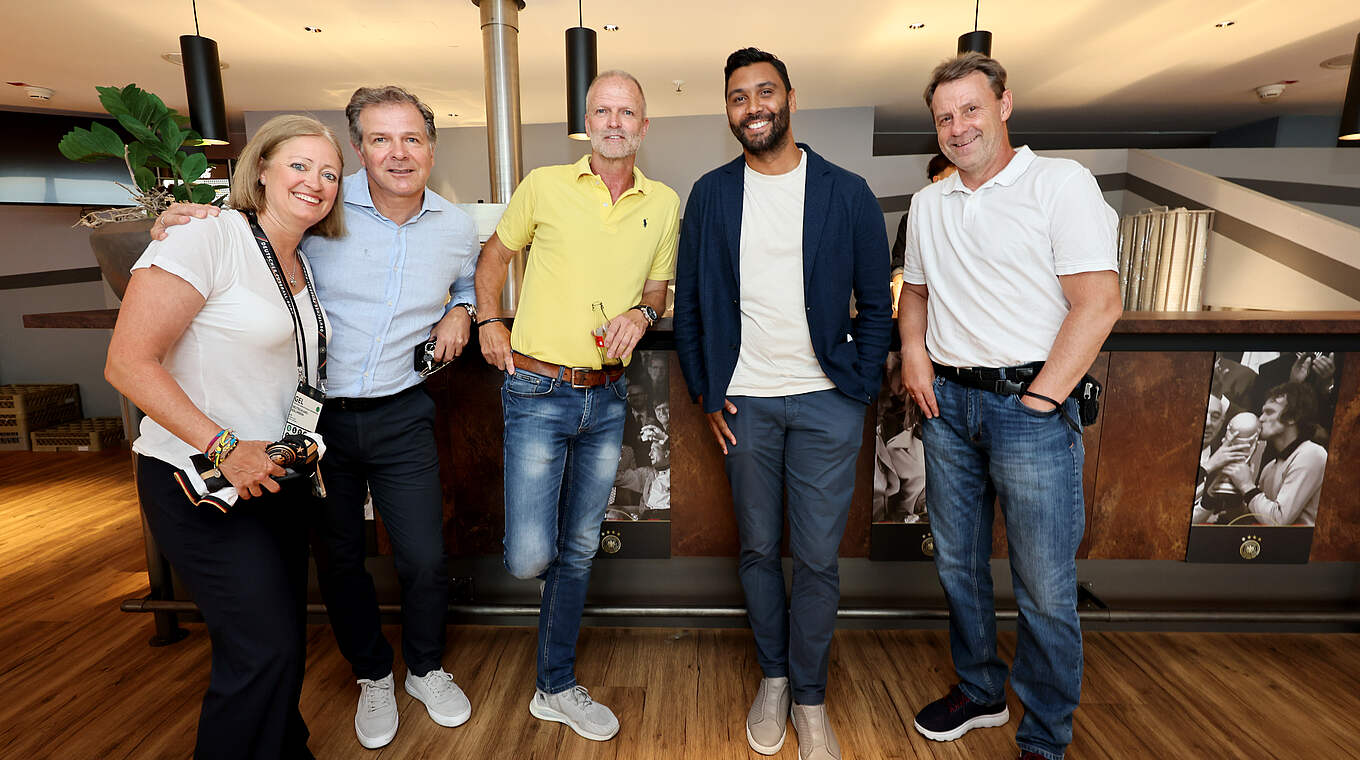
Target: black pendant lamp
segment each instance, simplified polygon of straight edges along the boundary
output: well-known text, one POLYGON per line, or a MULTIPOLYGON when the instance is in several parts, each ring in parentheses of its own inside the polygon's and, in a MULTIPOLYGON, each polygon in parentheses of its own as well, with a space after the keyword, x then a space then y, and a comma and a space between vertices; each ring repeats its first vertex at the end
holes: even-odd
POLYGON ((224 145, 229 143, 227 128, 226 111, 217 42, 199 35, 195 0, 194 8, 195 34, 180 36, 181 53, 192 128, 201 136, 200 145, 224 145))
POLYGON ((1347 89, 1341 116, 1339 135, 1339 140, 1360 142, 1360 35, 1357 35, 1356 45, 1351 64, 1347 89))
POLYGON ((980 9, 980 0, 975 0, 975 23, 973 31, 962 35, 958 38, 957 54, 962 55, 969 52, 976 52, 989 57, 991 56, 992 35, 991 31, 978 30, 978 20, 980 9))
POLYGON ((588 140, 585 125, 586 102, 588 89, 597 74, 597 48, 596 33, 593 29, 584 27, 580 0, 578 0, 578 27, 566 29, 567 111, 567 129, 569 139, 588 140))

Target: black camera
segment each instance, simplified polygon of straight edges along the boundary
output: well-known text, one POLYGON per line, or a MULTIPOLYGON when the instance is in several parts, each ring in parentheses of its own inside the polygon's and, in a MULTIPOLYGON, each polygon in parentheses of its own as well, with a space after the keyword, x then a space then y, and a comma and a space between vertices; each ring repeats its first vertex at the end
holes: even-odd
MULTIPOLYGON (((313 495, 325 499, 326 491, 318 466, 319 450, 315 441, 305 435, 290 434, 266 446, 266 454, 277 464, 285 469, 285 475, 273 478, 281 484, 305 477, 310 478, 313 495)), ((232 485, 204 454, 193 454, 190 459, 210 494, 232 485)))

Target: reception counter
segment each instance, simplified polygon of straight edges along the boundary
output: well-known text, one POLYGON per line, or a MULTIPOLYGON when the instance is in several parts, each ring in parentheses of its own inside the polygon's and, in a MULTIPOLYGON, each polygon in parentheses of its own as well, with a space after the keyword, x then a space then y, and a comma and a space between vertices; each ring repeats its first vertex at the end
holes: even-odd
MULTIPOLYGON (((1360 560, 1360 438, 1360 312, 1131 312, 1119 321, 1090 372, 1106 386, 1100 419, 1084 431, 1087 531, 1078 556, 1093 559, 1184 559, 1215 351, 1334 351, 1338 357, 1337 406, 1331 433, 1330 452, 1310 561, 1360 560)), ((445 540, 451 557, 498 554, 503 527, 502 424, 499 397, 500 373, 486 364, 474 349, 427 383, 439 409, 438 430, 446 513, 445 540)), ((697 404, 691 403, 674 353, 670 354, 671 511, 670 550, 671 557, 734 557, 739 543, 721 456, 697 404)), ((855 493, 841 552, 842 557, 869 557, 873 472, 873 410, 867 419, 855 493)), ((667 350, 673 348, 668 319, 649 332, 640 349, 667 350)), ((993 548, 1004 557, 1005 543, 999 520, 993 548)))
MULTIPOLYGON (((1085 430, 1086 535, 1078 553, 1080 577, 1120 606, 1083 606, 1083 619, 1099 621, 1211 621, 1211 625, 1267 619, 1283 623, 1357 624, 1353 562, 1360 561, 1360 359, 1360 312, 1131 312, 1119 321, 1090 371, 1106 387, 1099 421, 1085 430), (1217 351, 1314 351, 1335 352, 1340 367, 1334 379, 1336 404, 1318 515, 1303 567, 1185 564, 1208 395, 1217 351)), ((668 559, 624 560, 600 552, 593 577, 589 614, 643 623, 645 615, 692 621, 696 616, 738 619, 744 614, 734 571, 739 542, 721 456, 697 404, 691 403, 675 357, 669 320, 663 320, 643 338, 640 349, 664 352, 669 364, 671 484, 668 559)), ((444 498, 444 537, 454 581, 451 609, 466 619, 529 621, 536 607, 536 584, 511 580, 499 565, 504 520, 500 372, 484 363, 474 343, 452 366, 426 381, 438 409, 436 433, 444 498)), ((842 546, 842 618, 927 621, 946 618, 929 563, 870 560, 873 501, 875 410, 869 409, 852 506, 842 546)), ((126 611, 157 612, 158 641, 174 640, 174 616, 195 608, 148 540, 152 595, 123 603, 126 611)), ((117 311, 25 315, 27 328, 111 328, 117 311)), ((395 611, 398 598, 385 535, 378 523, 370 563, 387 614, 395 611)), ((1004 560, 992 568, 999 597, 1009 594, 1004 560)), ((1004 557, 1006 542, 998 519, 993 541, 994 557, 1004 557)), ((1002 609, 1001 618, 1013 619, 1015 611, 1002 609)))

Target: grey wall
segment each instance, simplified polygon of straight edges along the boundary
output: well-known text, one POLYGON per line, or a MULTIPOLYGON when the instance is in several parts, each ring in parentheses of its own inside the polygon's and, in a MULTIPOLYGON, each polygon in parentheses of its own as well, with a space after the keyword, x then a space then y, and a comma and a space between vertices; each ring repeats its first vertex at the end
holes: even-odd
MULTIPOLYGON (((23 314, 108 308, 117 301, 101 280, 44 286, 0 288, 0 384, 79 383, 86 416, 118 416, 120 412, 117 394, 102 377, 110 330, 25 329, 22 325, 23 314)), ((79 206, 0 205, 0 277, 12 283, 14 276, 82 269, 96 265, 88 243, 88 230, 70 228, 80 214, 79 206)))
MULTIPOLYGON (((1240 184, 1354 226, 1360 226, 1360 150, 1349 148, 1321 147, 1280 147, 1276 148, 1231 148, 1156 150, 1150 152, 1181 164, 1240 184)), ((1336 129, 1332 127, 1333 142, 1336 129)))

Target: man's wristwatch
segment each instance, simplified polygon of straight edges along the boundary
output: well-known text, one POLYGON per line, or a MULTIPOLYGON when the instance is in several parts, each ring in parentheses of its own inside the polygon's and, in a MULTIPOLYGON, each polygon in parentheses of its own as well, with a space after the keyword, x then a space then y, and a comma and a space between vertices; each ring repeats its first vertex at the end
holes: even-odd
POLYGON ((461 303, 455 304, 455 308, 460 307, 466 310, 472 322, 477 322, 477 311, 474 304, 467 302, 463 302, 461 303))
POLYGON ((649 327, 653 325, 658 318, 656 311, 650 306, 646 304, 638 304, 629 310, 639 310, 647 321, 649 327))

